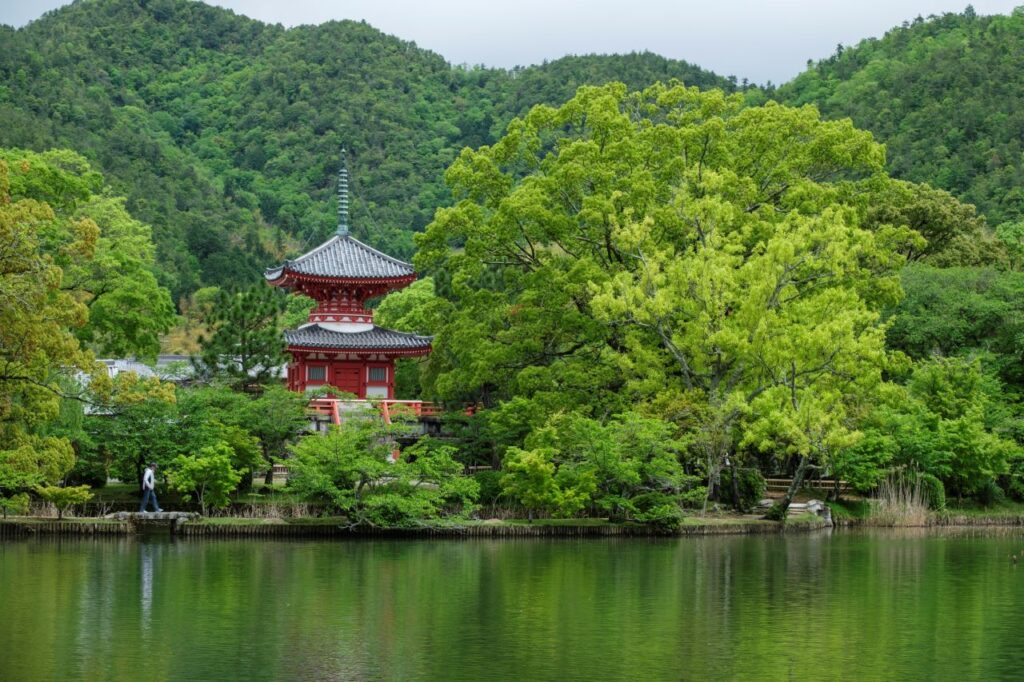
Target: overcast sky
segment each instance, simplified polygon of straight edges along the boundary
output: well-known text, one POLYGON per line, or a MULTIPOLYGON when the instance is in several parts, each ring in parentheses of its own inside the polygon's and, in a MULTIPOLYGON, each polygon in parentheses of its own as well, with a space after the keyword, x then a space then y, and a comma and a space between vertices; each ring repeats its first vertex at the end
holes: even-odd
MULTIPOLYGON (((964 10, 968 0, 526 0, 212 0, 208 2, 260 20, 289 26, 322 22, 332 19, 363 19, 378 29, 439 53, 452 62, 506 67, 533 64, 570 54, 627 52, 648 50, 668 57, 683 59, 723 75, 746 77, 755 82, 784 82, 803 70, 807 60, 828 57, 839 42, 849 46, 866 37, 882 35, 887 29, 920 15, 964 10)), ((22 26, 50 9, 68 4, 68 0, 0 0, 0 23, 22 26)), ((1023 0, 973 0, 973 5, 979 14, 1008 13, 1023 0)))

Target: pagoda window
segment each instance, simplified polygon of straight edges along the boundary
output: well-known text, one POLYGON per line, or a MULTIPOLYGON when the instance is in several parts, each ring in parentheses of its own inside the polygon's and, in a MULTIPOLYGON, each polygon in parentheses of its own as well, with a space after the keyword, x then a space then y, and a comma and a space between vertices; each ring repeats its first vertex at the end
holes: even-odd
POLYGON ((312 382, 319 382, 321 383, 326 381, 326 367, 321 365, 315 366, 307 366, 307 381, 312 382))
POLYGON ((387 367, 370 367, 369 372, 368 381, 371 383, 387 383, 387 367))

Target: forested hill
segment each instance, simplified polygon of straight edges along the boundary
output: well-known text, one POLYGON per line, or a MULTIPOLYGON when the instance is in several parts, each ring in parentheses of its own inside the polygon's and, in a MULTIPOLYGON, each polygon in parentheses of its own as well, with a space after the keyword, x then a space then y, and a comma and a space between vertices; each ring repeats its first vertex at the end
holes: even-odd
POLYGON ((790 104, 814 103, 830 118, 850 116, 857 126, 871 131, 887 145, 889 168, 894 175, 946 189, 966 201, 975 204, 992 225, 1024 217, 1024 6, 1007 16, 978 17, 970 8, 964 13, 915 20, 889 32, 882 38, 866 40, 816 64, 777 92, 777 97, 790 104))
POLYGON ((71 148, 89 157, 117 191, 128 196, 131 214, 153 225, 162 282, 178 297, 201 285, 252 282, 264 266, 292 250, 318 242, 334 227, 333 180, 340 146, 349 147, 354 186, 353 219, 356 235, 401 257, 412 255, 412 233, 427 225, 436 207, 449 201, 442 174, 462 146, 478 146, 497 138, 510 118, 539 102, 560 103, 571 97, 579 84, 623 80, 633 89, 673 78, 704 87, 734 88, 733 82, 686 63, 647 54, 573 57, 515 71, 453 67, 438 55, 359 23, 346 21, 284 29, 190 0, 79 0, 16 31, 0 26, 0 147, 71 148))
MULTIPOLYGON (((153 225, 162 281, 177 298, 201 285, 253 282, 266 264, 321 240, 334 226, 333 180, 340 146, 349 147, 354 190, 353 219, 356 236, 401 257, 412 255, 412 238, 449 199, 442 173, 463 146, 477 147, 497 139, 510 119, 538 103, 559 104, 571 97, 579 85, 619 80, 636 89, 675 77, 690 85, 736 89, 736 82, 691 65, 650 54, 569 57, 532 67, 511 70, 455 67, 438 55, 359 23, 346 21, 284 29, 190 0, 79 0, 18 30, 0 26, 0 147, 71 148, 89 157, 117 192, 128 196, 131 214, 153 225)), ((790 104, 814 103, 830 118, 848 117, 887 144, 891 173, 944 188, 979 207, 992 225, 1024 216, 1024 8, 1009 16, 977 17, 972 11, 913 22, 827 58, 775 92, 750 91, 751 102, 770 95, 790 104)))

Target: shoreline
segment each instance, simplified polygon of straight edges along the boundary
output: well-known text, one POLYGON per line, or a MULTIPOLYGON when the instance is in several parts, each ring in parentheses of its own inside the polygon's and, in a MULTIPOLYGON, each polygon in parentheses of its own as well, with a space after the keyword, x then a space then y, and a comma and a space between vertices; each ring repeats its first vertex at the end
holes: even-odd
POLYGON ((680 528, 671 530, 634 524, 586 523, 562 523, 476 522, 458 525, 441 525, 412 528, 380 528, 370 527, 352 528, 328 519, 306 519, 299 521, 227 518, 204 519, 179 523, 167 523, 97 518, 66 518, 61 520, 36 517, 13 517, 0 521, 0 540, 46 535, 101 536, 168 535, 180 538, 436 538, 496 538, 667 537, 773 534, 789 532, 809 532, 833 527, 828 521, 821 519, 799 519, 783 524, 774 521, 726 519, 704 520, 689 518, 680 528))
POLYGON ((19 539, 41 536, 123 537, 165 535, 180 538, 211 539, 228 538, 275 539, 295 538, 324 539, 394 538, 399 539, 433 538, 468 539, 568 538, 683 537, 726 535, 764 535, 837 529, 1024 527, 1024 515, 1002 516, 998 515, 982 516, 956 514, 932 517, 924 525, 902 526, 883 526, 860 519, 792 519, 785 524, 766 520, 720 519, 703 520, 689 516, 679 529, 668 530, 635 524, 575 523, 474 522, 468 524, 427 526, 415 528, 351 528, 331 519, 248 519, 233 517, 195 520, 177 524, 101 518, 77 518, 11 517, 0 520, 0 540, 19 539))

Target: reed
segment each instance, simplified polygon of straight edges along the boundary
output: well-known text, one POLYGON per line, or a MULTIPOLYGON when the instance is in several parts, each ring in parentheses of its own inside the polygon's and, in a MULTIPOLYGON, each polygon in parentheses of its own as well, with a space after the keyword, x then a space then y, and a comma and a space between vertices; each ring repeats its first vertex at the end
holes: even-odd
POLYGON ((909 478, 897 475, 886 478, 879 484, 872 504, 869 521, 872 525, 893 527, 924 526, 928 524, 931 515, 929 511, 927 496, 918 477, 909 478))

